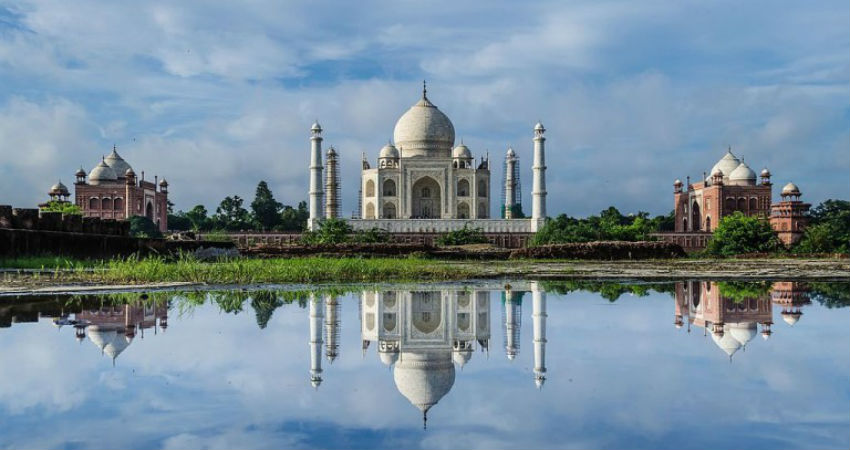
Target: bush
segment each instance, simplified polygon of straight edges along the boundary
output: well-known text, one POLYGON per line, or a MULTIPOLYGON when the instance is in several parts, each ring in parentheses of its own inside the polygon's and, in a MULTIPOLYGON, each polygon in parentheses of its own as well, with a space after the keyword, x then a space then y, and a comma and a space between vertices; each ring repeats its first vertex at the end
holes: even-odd
POLYGON ((746 216, 739 211, 733 214, 722 218, 706 248, 706 253, 718 256, 729 256, 750 253, 768 253, 779 249, 781 245, 773 230, 767 221, 754 217, 746 216))
POLYGON ((82 211, 80 207, 76 205, 69 202, 52 200, 48 202, 45 206, 40 208, 41 211, 48 212, 59 212, 66 215, 82 215, 82 211))
POLYGON ((562 214, 552 219, 547 220, 543 227, 532 238, 530 245, 534 246, 550 244, 577 243, 600 241, 647 241, 654 239, 649 235, 655 232, 668 230, 672 227, 673 219, 673 212, 667 215, 650 218, 648 213, 642 211, 635 214, 623 215, 615 207, 609 207, 598 215, 592 215, 586 218, 574 218, 562 214))
POLYGON ((130 226, 130 235, 139 238, 161 238, 162 234, 156 225, 149 218, 142 216, 133 216, 129 218, 130 226))
POLYGON ((362 243, 388 243, 391 239, 390 233, 385 230, 375 227, 374 227, 369 230, 363 231, 358 231, 353 238, 353 242, 362 243))
POLYGON ((345 220, 339 219, 327 219, 319 222, 319 229, 315 231, 309 231, 302 234, 301 242, 308 245, 325 244, 339 244, 348 242, 349 236, 353 232, 352 228, 345 220))
POLYGON ((811 225, 805 230, 803 238, 794 249, 795 252, 804 253, 850 253, 850 202, 839 200, 827 200, 811 210, 811 225))
POLYGON ((461 245, 482 243, 486 243, 488 242, 483 233, 481 228, 469 228, 466 224, 462 229, 449 232, 437 238, 436 243, 439 245, 461 245))

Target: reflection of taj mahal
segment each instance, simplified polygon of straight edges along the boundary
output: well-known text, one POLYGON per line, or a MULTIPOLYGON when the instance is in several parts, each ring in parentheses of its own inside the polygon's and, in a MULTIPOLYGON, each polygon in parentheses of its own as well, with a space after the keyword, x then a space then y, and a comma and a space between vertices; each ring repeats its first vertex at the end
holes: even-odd
MULTIPOLYGON (((360 304, 361 337, 364 357, 374 343, 381 362, 392 368, 396 388, 410 403, 422 412, 423 420, 427 421, 427 412, 450 391, 455 382, 456 366, 462 369, 472 358, 475 351, 489 352, 491 345, 491 323, 490 290, 423 290, 419 291, 366 291, 361 294, 360 304)), ((332 362, 331 351, 336 358, 339 321, 338 302, 333 296, 323 298, 313 297, 309 304, 311 361, 310 379, 313 386, 318 387, 322 381, 322 344, 326 345, 327 358, 332 362)), ((546 295, 532 282, 534 341, 534 376, 537 387, 542 387, 545 380, 545 345, 546 295)), ((502 324, 506 339, 505 351, 508 359, 514 359, 519 350, 519 333, 522 292, 505 291, 502 324)))

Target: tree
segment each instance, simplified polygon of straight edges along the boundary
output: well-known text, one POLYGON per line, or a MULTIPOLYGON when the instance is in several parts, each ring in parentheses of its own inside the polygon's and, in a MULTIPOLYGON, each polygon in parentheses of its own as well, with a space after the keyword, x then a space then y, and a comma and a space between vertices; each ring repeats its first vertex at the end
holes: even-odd
POLYGON ((578 243, 605 240, 634 241, 652 240, 651 233, 662 231, 668 226, 672 229, 673 215, 650 217, 648 212, 641 212, 624 216, 616 207, 609 207, 597 216, 591 216, 581 219, 570 217, 562 214, 552 219, 547 220, 542 229, 535 234, 530 245, 539 245, 559 243, 578 243))
POLYGON ((281 215, 281 223, 275 228, 281 231, 294 231, 298 232, 303 231, 306 227, 307 220, 309 217, 309 213, 306 201, 300 201, 296 208, 287 205, 282 208, 281 215))
POLYGON ((251 229, 251 225, 252 219, 250 214, 242 205, 244 200, 237 195, 232 197, 226 197, 220 204, 216 211, 216 215, 212 218, 216 225, 226 230, 242 230, 251 229))
POLYGON ((130 223, 130 235, 139 238, 161 238, 162 234, 156 225, 148 218, 144 216, 131 216, 128 220, 130 223))
POLYGON ((739 254, 772 252, 780 247, 780 243, 773 230, 767 221, 755 217, 747 216, 738 211, 733 214, 723 217, 714 232, 706 248, 707 253, 719 256, 730 256, 739 254))
POLYGON ((209 224, 208 211, 204 206, 199 204, 195 206, 185 214, 187 219, 192 223, 192 229, 197 231, 202 230, 206 230, 209 224))
POLYGON ((269 230, 280 224, 282 220, 280 212, 283 205, 279 202, 275 200, 273 195, 265 181, 260 181, 256 189, 255 198, 251 204, 251 208, 256 222, 263 230, 269 230))
POLYGON ((279 298, 277 294, 271 291, 258 291, 252 295, 251 306, 254 310, 256 315, 256 322, 260 329, 265 329, 275 310, 279 307, 283 305, 283 301, 279 298))
POLYGON ((810 226, 805 230, 803 238, 794 249, 795 252, 806 253, 850 253, 850 202, 831 199, 823 202, 810 211, 810 226))
POLYGON ((175 214, 168 213, 168 229, 176 231, 187 231, 193 229, 193 223, 186 215, 183 211, 179 211, 175 214))
POLYGON ((305 232, 301 239, 304 244, 338 244, 348 242, 349 238, 353 231, 351 226, 345 220, 337 219, 326 219, 320 222, 318 230, 305 232))
POLYGON ((449 232, 437 238, 437 244, 446 246, 451 245, 462 245, 482 243, 487 243, 488 241, 481 228, 468 228, 465 224, 462 229, 449 232))
POLYGON ((82 211, 80 207, 76 205, 69 202, 60 201, 54 200, 50 200, 45 206, 40 208, 43 212, 59 212, 66 215, 82 215, 82 211))

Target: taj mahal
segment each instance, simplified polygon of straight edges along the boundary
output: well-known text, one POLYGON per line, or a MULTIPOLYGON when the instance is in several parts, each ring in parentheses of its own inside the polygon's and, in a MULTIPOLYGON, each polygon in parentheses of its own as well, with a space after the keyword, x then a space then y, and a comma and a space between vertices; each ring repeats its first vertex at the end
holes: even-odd
MULTIPOLYGON (((491 211, 492 184, 490 156, 474 157, 471 149, 462 142, 456 145, 454 124, 447 116, 429 100, 424 83, 421 98, 400 117, 394 127, 393 140, 381 148, 374 166, 364 155, 362 163, 358 211, 348 222, 354 230, 382 229, 392 233, 440 233, 468 227, 478 228, 487 233, 534 233, 542 226, 546 216, 545 157, 545 129, 540 122, 533 127, 533 168, 532 213, 529 219, 517 213, 520 196, 516 153, 509 147, 505 157, 505 178, 501 184, 504 200, 496 219, 491 211)), ((311 126, 311 146, 308 230, 316 230, 322 219, 340 218, 340 186, 337 150, 331 146, 323 156, 322 143, 322 128, 318 121, 311 126)))

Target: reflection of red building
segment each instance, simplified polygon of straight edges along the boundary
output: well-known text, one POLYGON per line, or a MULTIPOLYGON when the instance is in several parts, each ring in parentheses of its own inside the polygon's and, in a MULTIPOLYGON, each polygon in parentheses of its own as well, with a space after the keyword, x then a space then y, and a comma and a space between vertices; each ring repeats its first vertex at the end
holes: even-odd
POLYGON ((718 285, 714 282, 689 281, 676 284, 675 309, 675 324, 679 329, 687 319, 689 332, 692 325, 703 328, 706 335, 710 333, 714 342, 731 357, 736 352, 747 345, 758 333, 757 326, 761 324, 761 334, 766 340, 771 334, 772 317, 771 298, 767 295, 737 301, 721 295, 718 285))
POLYGON ((773 289, 771 293, 772 302, 782 306, 781 316, 785 322, 792 326, 799 320, 802 315, 801 307, 811 303, 808 292, 808 288, 804 284, 795 282, 778 282, 773 284, 773 289))
POLYGON ((158 328, 167 329, 167 305, 162 305, 152 304, 134 305, 105 306, 99 309, 84 311, 75 315, 76 323, 76 336, 81 342, 87 334, 89 339, 105 354, 114 360, 128 347, 138 333, 144 339, 144 330, 153 328, 155 335, 158 328))

